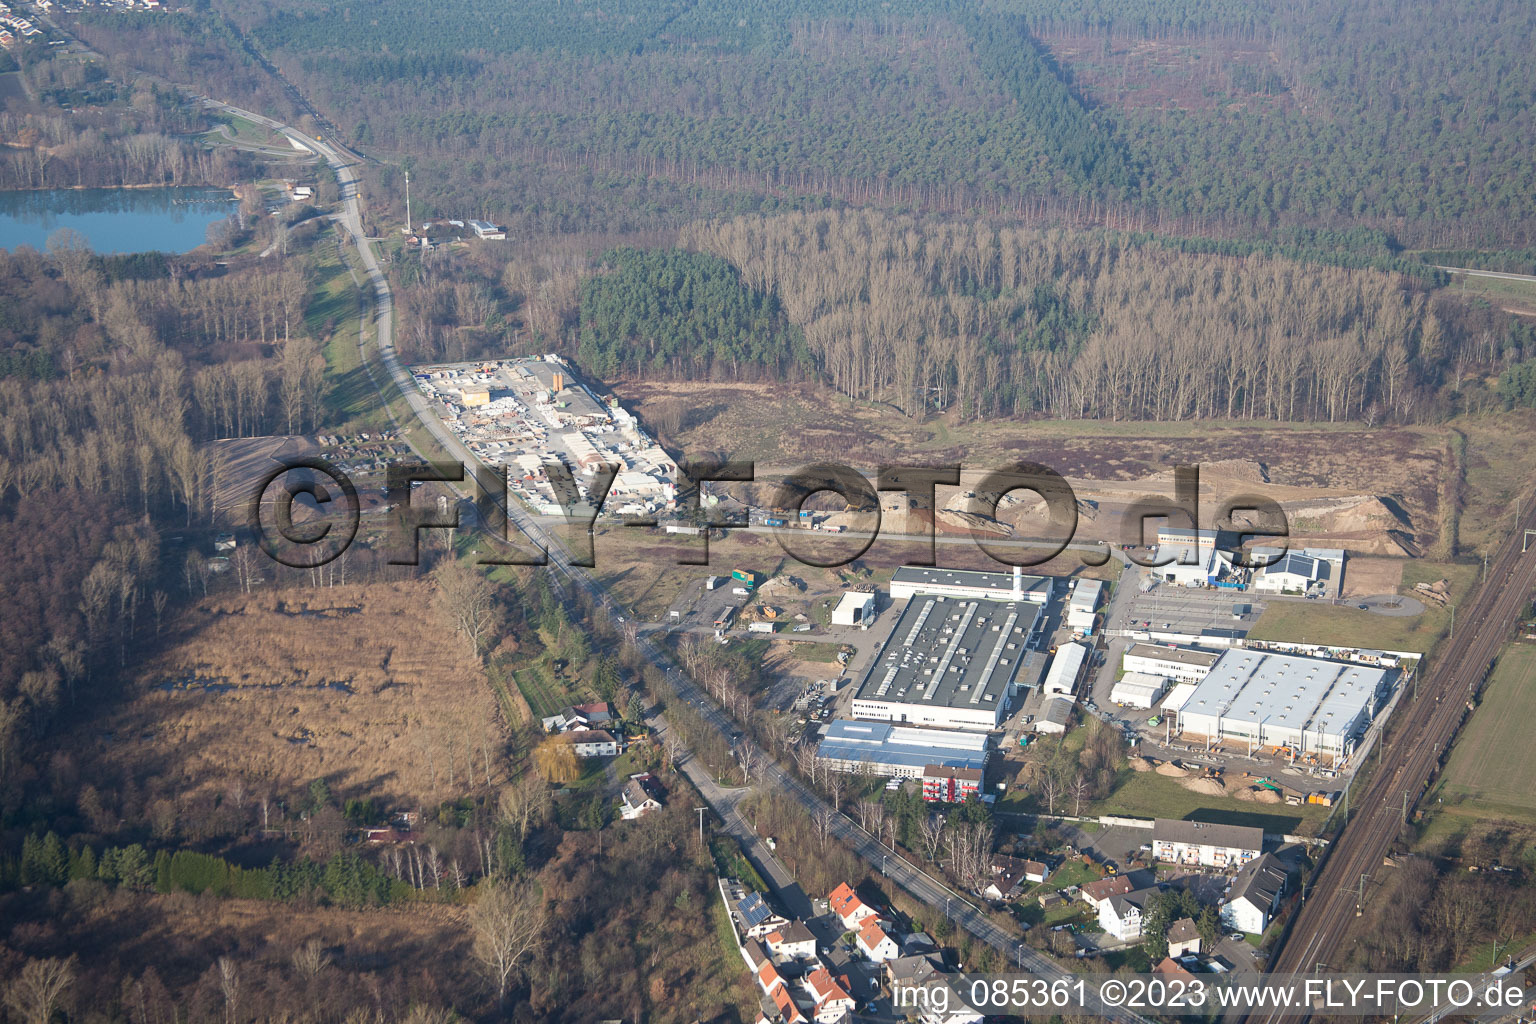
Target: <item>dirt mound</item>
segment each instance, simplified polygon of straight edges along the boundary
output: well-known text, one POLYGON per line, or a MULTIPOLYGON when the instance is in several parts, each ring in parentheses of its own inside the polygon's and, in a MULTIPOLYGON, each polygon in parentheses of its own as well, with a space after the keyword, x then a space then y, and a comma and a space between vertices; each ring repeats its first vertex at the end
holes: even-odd
POLYGON ((1254 787, 1252 791, 1252 799, 1256 802, 1270 804, 1277 804, 1282 802, 1282 797, 1273 791, 1262 787, 1254 787))
POLYGON ((1170 761, 1160 765, 1156 768, 1157 773, 1165 776, 1177 778, 1187 777, 1189 773, 1175 762, 1170 761))
POLYGON ((1140 772, 1147 772, 1155 770, 1152 762, 1145 758, 1137 756, 1132 756, 1127 759, 1127 764, 1133 771, 1140 772))
POLYGON ((1237 790, 1232 793, 1233 798, 1241 801, 1250 802, 1254 802, 1254 790, 1250 787, 1246 787, 1237 790))
POLYGON ((1012 533, 1012 527, 986 516, 948 508, 937 511, 935 521, 938 528, 947 532, 978 533, 1006 536, 1012 533))
POLYGON ((1225 787, 1221 781, 1211 778, 1194 778, 1181 780, 1181 785, 1190 791, 1204 795, 1218 796, 1225 795, 1225 787))
POLYGON ((1271 483, 1267 466, 1261 462, 1243 459, 1225 459, 1200 463, 1200 470, 1203 475, 1207 474, 1224 476, 1230 479, 1254 483, 1271 483))

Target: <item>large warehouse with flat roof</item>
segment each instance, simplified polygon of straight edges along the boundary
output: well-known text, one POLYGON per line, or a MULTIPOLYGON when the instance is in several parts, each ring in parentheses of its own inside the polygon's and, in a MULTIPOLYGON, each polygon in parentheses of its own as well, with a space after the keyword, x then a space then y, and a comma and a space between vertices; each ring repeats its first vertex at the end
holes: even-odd
POLYGON ((1334 757, 1348 755, 1378 709, 1389 688, 1387 671, 1365 665, 1236 648, 1221 655, 1207 675, 1194 686, 1177 709, 1177 729, 1183 734, 1205 738, 1209 741, 1237 741, 1255 747, 1290 747, 1297 755, 1313 753, 1334 757))
POLYGON ((987 731, 998 727, 1013 689, 1020 666, 1035 657, 1026 644, 1042 613, 1041 606, 1025 601, 959 600, 938 596, 918 596, 909 600, 880 653, 872 659, 851 704, 854 717, 947 728, 987 731))
POLYGON ((885 722, 839 720, 829 723, 817 750, 817 757, 832 770, 902 778, 920 778, 929 766, 983 770, 987 759, 987 737, 983 734, 904 727, 885 722))
POLYGON ((904 566, 897 569, 888 587, 893 601, 924 595, 1004 601, 1025 601, 1043 605, 1050 601, 1054 593, 1055 577, 1024 574, 1018 567, 1011 573, 904 566))

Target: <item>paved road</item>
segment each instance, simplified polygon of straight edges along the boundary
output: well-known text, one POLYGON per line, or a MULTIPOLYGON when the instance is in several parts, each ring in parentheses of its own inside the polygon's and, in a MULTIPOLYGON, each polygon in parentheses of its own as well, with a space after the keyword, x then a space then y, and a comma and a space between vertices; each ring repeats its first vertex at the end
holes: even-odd
POLYGON ((1438 266, 1435 268, 1454 274, 1459 274, 1467 276, 1536 283, 1536 276, 1511 273, 1442 266, 1438 266))
MULTIPOLYGON (((472 466, 473 456, 432 413, 399 360, 393 344, 393 304, 390 288, 363 230, 353 155, 335 144, 327 144, 264 116, 205 98, 205 104, 246 117, 279 132, 327 160, 337 175, 344 212, 339 220, 353 237, 375 295, 374 323, 380 356, 396 387, 405 397, 419 421, 452 457, 472 466)), ((967 898, 900 858, 841 813, 833 814, 830 832, 910 894, 934 908, 941 908, 960 927, 1005 955, 1010 963, 1051 978, 1071 976, 1062 966, 1030 948, 985 917, 967 898)), ((618 615, 610 598, 587 572, 571 564, 569 555, 548 537, 528 509, 503 497, 501 504, 512 524, 535 544, 547 549, 550 568, 565 577, 611 615, 618 615)), ((751 859, 788 892, 794 882, 741 818, 735 804, 739 797, 717 787, 704 771, 700 792, 730 830, 748 842, 751 859)), ((740 736, 740 729, 644 635, 636 643, 639 654, 667 675, 679 695, 696 703, 704 722, 734 743, 740 736)), ((818 794, 768 760, 757 784, 791 795, 812 815, 828 807, 818 794)), ((1111 1018, 1129 1024, 1146 1024, 1143 1017, 1121 1010, 1111 1018)))

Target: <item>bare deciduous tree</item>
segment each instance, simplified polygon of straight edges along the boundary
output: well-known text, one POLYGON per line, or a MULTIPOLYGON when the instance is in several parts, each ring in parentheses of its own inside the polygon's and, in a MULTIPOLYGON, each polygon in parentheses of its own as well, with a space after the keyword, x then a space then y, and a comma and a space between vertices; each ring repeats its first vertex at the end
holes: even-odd
POLYGON ((514 886, 503 883, 492 883, 485 886, 471 911, 471 922, 474 932, 473 955, 486 972, 497 992, 498 1005, 504 1007, 507 991, 521 961, 543 942, 546 915, 543 902, 535 890, 526 884, 514 886))
POLYGON ((440 607, 451 623, 472 645, 476 655, 480 654, 493 622, 494 606, 492 587, 483 573, 457 560, 444 561, 433 575, 437 585, 436 597, 440 607))
POLYGON ((52 1024, 53 1017, 75 977, 75 957, 65 959, 54 958, 28 961, 5 992, 7 1006, 24 1024, 52 1024))

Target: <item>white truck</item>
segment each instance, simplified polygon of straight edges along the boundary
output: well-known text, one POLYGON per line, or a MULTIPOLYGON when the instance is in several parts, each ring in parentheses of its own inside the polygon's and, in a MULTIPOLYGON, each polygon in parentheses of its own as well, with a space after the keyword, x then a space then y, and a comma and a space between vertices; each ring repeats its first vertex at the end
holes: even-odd
POLYGON ((775 626, 773 622, 760 621, 751 623, 748 628, 750 632, 761 633, 771 633, 775 632, 775 626))

